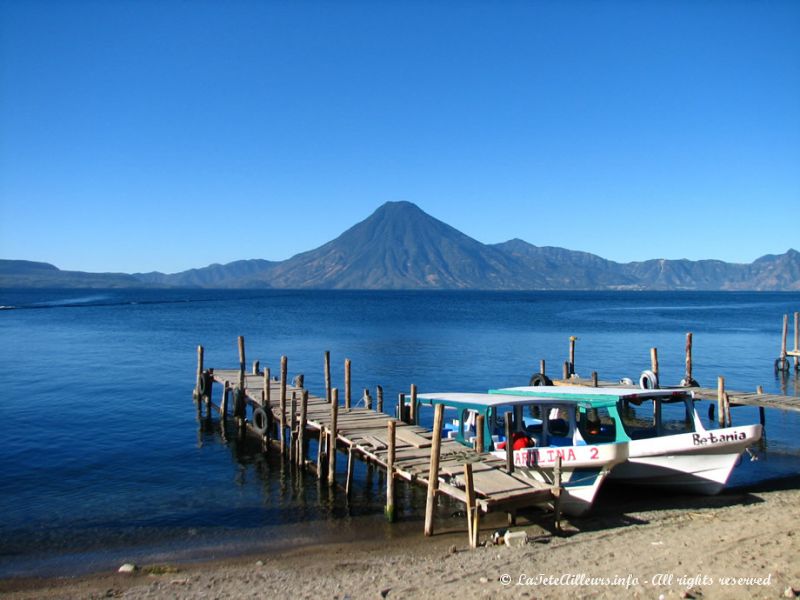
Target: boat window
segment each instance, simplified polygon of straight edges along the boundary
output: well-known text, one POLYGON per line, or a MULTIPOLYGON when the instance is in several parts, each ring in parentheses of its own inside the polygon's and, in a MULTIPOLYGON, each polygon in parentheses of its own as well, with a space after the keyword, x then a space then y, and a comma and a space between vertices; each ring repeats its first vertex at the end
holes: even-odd
POLYGON ((607 408, 602 408, 590 408, 580 411, 580 416, 578 425, 579 431, 584 440, 587 444, 610 442, 616 441, 616 421, 607 408))
POLYGON ((553 407, 546 412, 547 419, 546 422, 546 438, 543 442, 548 445, 558 445, 556 446, 571 445, 573 442, 574 424, 574 409, 569 409, 562 407, 553 407))
POLYGON ((629 437, 633 440, 653 438, 657 436, 657 430, 654 422, 653 407, 652 402, 642 402, 638 405, 634 406, 629 403, 622 403, 618 408, 622 423, 625 430, 629 437))
POLYGON ((689 401, 683 399, 654 401, 650 399, 649 401, 643 401, 639 406, 621 405, 619 411, 624 428, 630 438, 634 440, 652 438, 661 435, 671 435, 683 433, 690 433, 695 431, 692 412, 689 401))
POLYGON ((672 435, 686 433, 691 433, 695 431, 693 416, 693 412, 688 402, 681 401, 677 402, 661 403, 661 419, 659 433, 661 435, 672 435))

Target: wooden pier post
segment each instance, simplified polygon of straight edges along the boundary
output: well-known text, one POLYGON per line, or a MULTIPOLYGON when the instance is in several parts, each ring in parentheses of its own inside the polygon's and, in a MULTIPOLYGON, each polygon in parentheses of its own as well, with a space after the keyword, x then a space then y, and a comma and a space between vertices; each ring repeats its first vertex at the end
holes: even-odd
POLYGON ((405 393, 398 393, 397 410, 397 416, 400 421, 404 423, 408 423, 405 399, 405 393))
MULTIPOLYGON (((763 429, 765 425, 765 410, 764 406, 759 406, 759 415, 760 423, 763 429)), ((757 394, 762 395, 763 393, 763 386, 759 385, 756 391, 757 394)), ((762 435, 763 437, 763 430, 762 435)))
POLYGON ((223 389, 221 402, 220 407, 220 419, 221 423, 224 423, 227 417, 227 410, 228 400, 230 392, 229 385, 226 380, 223 385, 223 389))
POLYGON ((727 392, 724 395, 725 419, 727 428, 728 427, 732 426, 732 423, 730 407, 730 398, 727 392))
POLYGON ((345 368, 345 409, 349 411, 351 408, 351 360, 346 357, 344 366, 345 368))
POLYGON ((788 326, 788 314, 783 315, 782 334, 781 348, 780 359, 780 370, 783 370, 784 366, 788 367, 788 363, 786 359, 787 355, 787 348, 788 326))
POLYGON ((562 464, 562 458, 559 454, 556 459, 553 476, 553 483, 554 487, 553 491, 554 499, 554 522, 556 532, 561 532, 561 510, 562 464))
POLYGON ((546 375, 545 370, 546 363, 545 359, 541 359, 540 362, 540 368, 539 372, 543 375, 546 375))
POLYGON ((298 427, 298 464, 300 468, 305 469, 306 463, 306 449, 305 444, 306 440, 305 436, 306 432, 307 420, 308 390, 304 389, 301 396, 300 419, 298 427))
POLYGON ((280 447, 281 455, 284 455, 286 451, 285 442, 286 416, 286 392, 287 382, 288 360, 285 355, 281 356, 280 375, 280 396, 279 401, 280 419, 279 423, 280 429, 280 447))
POLYGON ((650 349, 651 365, 651 369, 655 377, 655 387, 658 388, 660 387, 659 378, 659 368, 658 355, 657 348, 654 347, 650 349))
POLYGON ((324 357, 324 370, 325 380, 326 400, 327 404, 331 402, 331 382, 330 359, 330 352, 325 350, 324 357))
POLYGON ((593 371, 591 375, 592 387, 598 388, 598 375, 596 371, 593 371))
POLYGON ((346 478, 345 491, 345 495, 349 500, 352 485, 354 466, 354 460, 355 448, 352 444, 348 449, 348 457, 346 478))
POLYGON ((474 524, 475 496, 472 463, 464 463, 464 475, 466 498, 466 509, 469 545, 472 550, 477 547, 477 538, 474 524))
POLYGON ((386 497, 385 516, 389 522, 395 522, 395 486, 394 467, 395 455, 396 433, 396 421, 391 419, 387 421, 387 468, 386 491, 386 497))
POLYGON ((269 408, 271 404, 271 400, 270 395, 271 395, 270 384, 270 369, 266 366, 263 372, 262 391, 262 402, 269 416, 269 408))
POLYGON ((245 351, 245 341, 243 336, 238 336, 238 342, 239 364, 239 385, 240 389, 245 390, 245 370, 246 366, 245 351))
POLYGON ((476 416, 476 432, 475 447, 478 452, 482 454, 485 450, 484 441, 484 415, 480 414, 476 416))
POLYGON ((368 388, 364 388, 363 393, 363 399, 364 405, 367 410, 371 410, 372 408, 372 399, 368 388))
POLYGON ((292 391, 290 404, 289 423, 289 457, 290 463, 296 464, 298 455, 297 450, 297 441, 298 437, 297 424, 297 395, 295 391, 292 391))
POLYGON ((410 387, 410 396, 409 419, 409 423, 413 425, 417 424, 416 406, 417 402, 417 385, 412 383, 410 387))
POLYGON ((436 404, 434 414, 433 434, 428 482, 425 521, 424 532, 427 537, 433 535, 434 528, 433 521, 436 502, 436 495, 438 488, 438 478, 442 433, 444 404, 436 404))
POLYGON ((578 338, 575 336, 570 336, 569 340, 570 344, 569 349, 569 376, 576 374, 575 367, 575 343, 578 338))
POLYGON ((326 465, 323 459, 323 457, 327 455, 325 448, 328 438, 325 425, 322 425, 319 431, 317 461, 317 477, 320 482, 323 478, 323 470, 326 465))
POLYGON ((204 356, 204 349, 202 345, 197 345, 197 371, 195 393, 195 399, 199 401, 203 394, 203 382, 201 382, 201 378, 204 378, 203 368, 204 356))
POLYGON ((243 435, 246 430, 246 416, 247 400, 245 392, 243 388, 237 386, 233 391, 234 406, 234 410, 233 412, 239 435, 243 435))
POLYGON ((255 360, 252 364, 252 375, 257 375, 261 374, 260 366, 260 362, 259 360, 255 360))
POLYGON ((565 361, 563 367, 563 379, 567 381, 570 377, 570 365, 569 361, 565 361))
POLYGON ((686 335, 685 356, 685 370, 684 385, 688 387, 693 385, 694 383, 692 372, 693 372, 692 349, 693 343, 693 334, 689 331, 686 335))
POLYGON ((724 404, 725 384, 724 377, 718 375, 717 402, 717 410, 718 414, 717 417, 718 423, 720 427, 724 427, 725 417, 724 404))
POLYGON ((383 412, 383 388, 379 384, 376 388, 376 412, 381 413, 383 412))
POLYGON ((800 312, 794 312, 794 366, 795 370, 800 370, 800 312))
POLYGON ((331 430, 329 435, 328 456, 328 483, 332 486, 335 482, 336 455, 337 449, 338 425, 338 388, 331 388, 331 430))
POLYGON ((271 404, 271 380, 270 376, 271 372, 269 367, 265 367, 263 374, 263 384, 264 388, 263 393, 263 401, 264 407, 267 417, 267 429, 265 433, 265 439, 268 449, 270 440, 273 434, 274 420, 271 404))
POLYGON ((513 452, 513 445, 512 441, 513 425, 512 419, 513 413, 509 411, 505 413, 504 420, 505 418, 506 454, 506 468, 508 473, 514 473, 513 452))

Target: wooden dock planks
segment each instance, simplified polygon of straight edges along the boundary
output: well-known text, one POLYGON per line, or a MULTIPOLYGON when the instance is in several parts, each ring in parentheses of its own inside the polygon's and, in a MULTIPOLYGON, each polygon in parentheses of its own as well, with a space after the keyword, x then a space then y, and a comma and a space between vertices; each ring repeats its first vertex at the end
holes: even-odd
MULTIPOLYGON (((481 454, 453 440, 444 439, 441 443, 439 462, 439 484, 437 493, 446 495, 461 502, 466 502, 466 491, 462 489, 464 464, 472 463, 476 504, 485 512, 528 505, 551 503, 554 497, 552 486, 531 479, 508 474, 502 469, 504 462, 489 454, 481 454)), ((386 469, 388 461, 388 441, 387 427, 388 415, 365 408, 339 406, 337 418, 337 443, 386 469)), ((392 468, 394 476, 424 485, 429 481, 432 446, 432 433, 422 427, 397 421, 395 427, 396 436, 392 468)), ((307 427, 317 433, 322 429, 331 430, 331 405, 323 398, 308 393, 305 416, 307 427)), ((263 375, 248 374, 244 376, 245 396, 250 406, 266 408, 262 400, 265 383, 263 375)), ((239 385, 241 372, 238 368, 213 370, 213 380, 232 389, 239 385)), ((270 409, 275 420, 280 423, 281 383, 272 379, 269 383, 270 409)), ((303 389, 286 383, 286 423, 294 423, 299 417, 299 408, 294 416, 290 414, 290 401, 294 393, 299 397, 303 389)))

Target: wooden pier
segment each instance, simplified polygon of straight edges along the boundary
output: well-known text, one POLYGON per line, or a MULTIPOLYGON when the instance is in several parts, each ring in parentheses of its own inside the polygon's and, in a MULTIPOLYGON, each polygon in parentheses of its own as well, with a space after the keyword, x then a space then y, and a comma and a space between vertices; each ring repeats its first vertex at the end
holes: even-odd
MULTIPOLYGON (((290 384, 287 380, 287 357, 282 357, 279 377, 272 377, 270 369, 261 370, 257 361, 249 372, 245 372, 244 340, 239 338, 240 365, 238 369, 204 369, 203 348, 198 346, 198 371, 194 396, 200 410, 205 406, 207 419, 215 409, 223 420, 228 417, 230 407, 242 433, 247 431, 262 438, 265 450, 275 446, 297 466, 315 472, 319 478, 335 485, 336 463, 339 458, 348 460, 344 491, 350 494, 355 459, 365 461, 387 471, 386 517, 391 521, 395 518, 394 484, 398 478, 427 488, 425 535, 433 535, 433 517, 437 496, 446 496, 465 504, 470 545, 477 546, 480 516, 490 512, 507 512, 512 522, 517 509, 532 506, 553 506, 559 528, 561 484, 557 468, 554 481, 546 484, 507 471, 505 462, 487 453, 480 453, 453 440, 442 439, 443 406, 436 407, 433 432, 415 424, 414 401, 406 404, 402 394, 399 400, 400 412, 408 422, 394 419, 383 413, 383 391, 378 387, 374 411, 369 393, 365 394, 365 407, 352 407, 350 390, 349 361, 346 362, 344 404, 340 407, 338 390, 330 385, 330 356, 325 352, 325 397, 315 396, 303 387, 303 377, 299 376, 290 384), (316 457, 308 457, 308 441, 313 438, 317 441, 316 457), (220 389, 218 403, 212 388, 215 383, 220 389)), ((416 395, 416 388, 412 385, 411 394, 416 395)))
MULTIPOLYGON (((760 423, 765 426, 765 408, 800 411, 800 397, 776 394, 765 394, 761 385, 753 392, 725 390, 725 377, 718 376, 716 388, 701 387, 693 377, 693 334, 687 332, 685 350, 685 374, 679 385, 667 387, 681 387, 693 392, 696 399, 712 401, 709 410, 709 417, 713 419, 716 405, 717 420, 720 426, 731 425, 730 407, 750 406, 759 408, 760 423)), ((573 336, 569 338, 569 359, 563 363, 562 379, 549 380, 545 375, 545 360, 540 361, 540 372, 531 376, 531 384, 551 383, 558 386, 573 385, 592 387, 625 388, 661 387, 659 377, 658 348, 650 348, 650 369, 642 371, 638 384, 632 381, 601 381, 595 371, 587 378, 577 376, 575 369, 575 343, 577 338, 573 336)), ((800 351, 798 347, 800 336, 800 313, 794 312, 794 350, 787 350, 788 315, 784 315, 781 348, 781 357, 775 361, 776 372, 788 371, 788 357, 794 357, 796 369, 800 358, 800 351)))
POLYGON ((788 314, 783 315, 783 320, 781 344, 781 349, 779 357, 775 362, 775 367, 776 371, 789 371, 789 357, 793 358, 795 371, 800 371, 800 312, 794 312, 794 350, 787 350, 788 324, 788 314))

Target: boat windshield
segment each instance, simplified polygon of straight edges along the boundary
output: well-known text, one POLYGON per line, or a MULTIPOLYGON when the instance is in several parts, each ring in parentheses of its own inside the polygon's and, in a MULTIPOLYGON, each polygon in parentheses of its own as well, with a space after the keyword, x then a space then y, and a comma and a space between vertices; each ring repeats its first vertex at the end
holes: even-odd
POLYGON ((661 436, 695 432, 694 411, 691 400, 687 398, 663 399, 655 398, 651 399, 645 399, 637 406, 620 401, 619 411, 625 431, 632 440, 651 438, 661 436))

